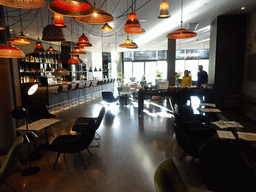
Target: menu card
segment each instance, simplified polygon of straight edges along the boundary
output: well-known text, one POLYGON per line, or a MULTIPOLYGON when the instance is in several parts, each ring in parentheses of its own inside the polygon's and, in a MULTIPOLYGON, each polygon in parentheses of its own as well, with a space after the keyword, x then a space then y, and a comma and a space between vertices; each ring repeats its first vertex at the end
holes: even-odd
POLYGON ((256 141, 256 134, 255 133, 241 132, 237 132, 239 139, 242 139, 252 141, 256 141))
POLYGON ((232 132, 230 131, 225 131, 217 130, 217 135, 218 133, 219 138, 232 139, 236 139, 232 132))
POLYGON ((242 128, 244 127, 237 122, 233 121, 225 121, 222 123, 219 121, 215 121, 217 122, 211 122, 211 123, 216 125, 220 128, 222 129, 227 128, 242 128))
POLYGON ((200 108, 200 111, 203 112, 221 112, 221 110, 214 108, 200 108))

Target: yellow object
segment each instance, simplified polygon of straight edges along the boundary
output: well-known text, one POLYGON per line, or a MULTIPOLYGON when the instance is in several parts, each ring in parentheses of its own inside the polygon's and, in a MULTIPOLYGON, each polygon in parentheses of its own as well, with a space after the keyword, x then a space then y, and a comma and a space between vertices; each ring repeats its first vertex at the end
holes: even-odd
POLYGON ((181 84, 182 87, 190 87, 192 84, 191 76, 183 76, 181 84))

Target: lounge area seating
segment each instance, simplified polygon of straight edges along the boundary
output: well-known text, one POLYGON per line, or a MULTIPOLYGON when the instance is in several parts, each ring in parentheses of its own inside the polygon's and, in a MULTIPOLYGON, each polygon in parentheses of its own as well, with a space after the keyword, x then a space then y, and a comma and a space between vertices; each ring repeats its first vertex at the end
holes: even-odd
POLYGON ((105 91, 106 92, 102 92, 102 96, 103 100, 109 103, 113 103, 119 100, 120 98, 120 96, 114 97, 113 92, 105 91))

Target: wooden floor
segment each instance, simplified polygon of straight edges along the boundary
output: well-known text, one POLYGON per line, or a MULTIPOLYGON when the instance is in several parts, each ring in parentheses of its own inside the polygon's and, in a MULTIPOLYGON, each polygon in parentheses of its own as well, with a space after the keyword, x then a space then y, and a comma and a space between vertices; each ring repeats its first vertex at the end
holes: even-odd
MULTIPOLYGON (((62 155, 61 155, 55 171, 52 171, 57 153, 50 151, 43 152, 43 158, 32 162, 32 166, 36 166, 40 167, 40 171, 36 174, 32 176, 21 176, 20 172, 15 173, 8 178, 6 182, 18 191, 66 192, 82 192, 86 191, 101 192, 101 191, 108 192, 151 192, 155 191, 154 182, 154 172, 158 164, 166 158, 172 158, 177 166, 182 177, 186 184, 204 188, 197 160, 192 164, 191 171, 186 175, 192 157, 186 156, 180 161, 183 150, 177 146, 173 129, 173 125, 174 119, 171 113, 165 109, 170 108, 168 100, 148 102, 145 102, 145 109, 140 118, 138 115, 137 101, 132 102, 128 105, 116 104, 107 104, 99 97, 54 113, 61 122, 51 127, 56 139, 57 135, 70 134, 76 134, 70 130, 77 118, 81 116, 98 116, 100 109, 104 106, 107 108, 106 113, 98 132, 101 136, 101 143, 100 148, 91 147, 92 159, 86 150, 82 152, 83 158, 88 166, 85 170, 78 154, 66 154, 67 168, 62 155)), ((44 142, 44 130, 38 132, 39 137, 37 143, 44 142)), ((8 187, 1 185, 0 191, 9 191, 8 187)), ((55 139, 49 135, 49 141, 51 142, 55 139)), ((28 163, 23 165, 23 169, 28 167, 28 163)), ((95 140, 91 145, 96 145, 95 140)))

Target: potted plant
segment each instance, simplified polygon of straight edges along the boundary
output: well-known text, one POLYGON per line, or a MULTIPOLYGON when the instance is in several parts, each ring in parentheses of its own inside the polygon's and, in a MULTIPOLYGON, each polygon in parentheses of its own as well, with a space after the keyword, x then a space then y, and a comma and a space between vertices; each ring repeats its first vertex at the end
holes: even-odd
POLYGON ((180 80, 181 76, 181 72, 175 72, 175 74, 176 84, 180 84, 181 82, 181 78, 180 80))
POLYGON ((158 69, 154 72, 156 73, 155 78, 157 79, 161 79, 162 77, 162 72, 158 69))
POLYGON ((118 72, 118 76, 121 80, 122 82, 124 77, 124 76, 122 72, 118 72))

